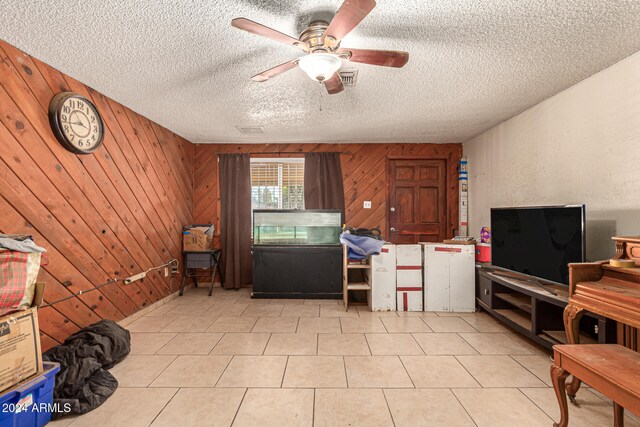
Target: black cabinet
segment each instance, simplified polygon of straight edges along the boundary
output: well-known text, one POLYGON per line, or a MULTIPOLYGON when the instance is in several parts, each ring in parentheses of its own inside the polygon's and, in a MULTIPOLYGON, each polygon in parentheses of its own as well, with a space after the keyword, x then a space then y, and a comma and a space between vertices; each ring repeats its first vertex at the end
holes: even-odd
MULTIPOLYGON (((476 299, 478 307, 485 310, 508 326, 532 340, 549 349, 556 344, 566 343, 566 338, 563 321, 563 311, 568 302, 568 286, 545 284, 545 288, 552 290, 556 295, 550 293, 529 281, 503 276, 496 272, 484 271, 480 266, 477 270, 476 283, 476 299)), ((581 330, 580 337, 582 343, 603 343, 612 342, 615 334, 615 322, 589 312, 583 318, 580 325, 581 330)))
POLYGON ((313 246, 309 245, 300 246, 292 245, 281 246, 273 245, 254 245, 253 250, 253 287, 252 298, 333 298, 338 299, 342 297, 342 250, 340 245, 313 246))

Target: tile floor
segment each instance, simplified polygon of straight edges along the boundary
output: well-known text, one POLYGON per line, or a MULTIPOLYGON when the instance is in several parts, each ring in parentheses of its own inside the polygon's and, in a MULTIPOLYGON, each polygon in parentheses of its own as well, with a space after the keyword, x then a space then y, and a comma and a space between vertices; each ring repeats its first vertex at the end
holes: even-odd
MULTIPOLYGON (((111 370, 121 384, 115 394, 101 407, 83 416, 56 421, 53 426, 240 426, 502 426, 550 426, 559 415, 554 393, 549 380, 549 352, 511 332, 485 313, 370 313, 366 307, 356 306, 345 312, 341 302, 333 300, 252 300, 248 289, 227 292, 216 288, 212 297, 206 295, 206 289, 196 287, 127 325, 132 337, 132 353, 111 370)), ((585 388, 579 394, 580 407, 570 406, 571 424, 584 427, 612 425, 612 406, 600 395, 585 388)), ((627 417, 627 426, 640 426, 636 418, 627 417)))

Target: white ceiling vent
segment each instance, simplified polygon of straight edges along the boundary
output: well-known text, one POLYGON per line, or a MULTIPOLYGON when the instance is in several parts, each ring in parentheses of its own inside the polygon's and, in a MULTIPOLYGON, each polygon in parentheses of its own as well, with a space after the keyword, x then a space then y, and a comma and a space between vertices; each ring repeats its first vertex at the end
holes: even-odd
POLYGON ((248 135, 252 135, 263 134, 265 133, 263 127, 259 126, 236 126, 239 131, 243 134, 248 135))
POLYGON ((339 75, 341 79, 344 86, 355 86, 357 78, 358 72, 358 70, 343 70, 339 72, 339 75))

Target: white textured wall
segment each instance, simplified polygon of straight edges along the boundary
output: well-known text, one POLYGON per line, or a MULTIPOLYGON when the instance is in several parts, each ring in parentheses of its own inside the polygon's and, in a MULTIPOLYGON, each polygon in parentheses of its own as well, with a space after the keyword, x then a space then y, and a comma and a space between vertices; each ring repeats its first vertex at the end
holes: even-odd
POLYGON ((464 154, 469 161, 470 177, 469 214, 471 235, 479 235, 480 227, 490 224, 490 207, 567 204, 587 204, 587 256, 589 260, 603 259, 612 256, 614 247, 610 237, 616 235, 640 235, 640 52, 623 60, 464 143, 464 154))

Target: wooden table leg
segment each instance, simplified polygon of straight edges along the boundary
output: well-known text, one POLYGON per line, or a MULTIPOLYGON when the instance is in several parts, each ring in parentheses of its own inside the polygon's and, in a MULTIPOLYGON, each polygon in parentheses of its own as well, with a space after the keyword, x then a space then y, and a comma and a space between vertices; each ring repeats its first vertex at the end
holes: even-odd
POLYGON ((614 402, 614 427, 624 427, 624 408, 618 404, 614 402))
POLYGON ((567 371, 554 364, 550 369, 551 379, 558 402, 560 410, 560 415, 561 417, 559 423, 554 423, 554 427, 568 427, 568 409, 566 392, 565 387, 565 381, 569 374, 567 371))
MULTIPOLYGON (((584 312, 584 310, 569 303, 564 310, 563 317, 568 344, 579 344, 579 322, 584 312)), ((581 381, 574 376, 570 384, 565 387, 570 400, 574 404, 576 404, 575 397, 581 385, 581 381)))

